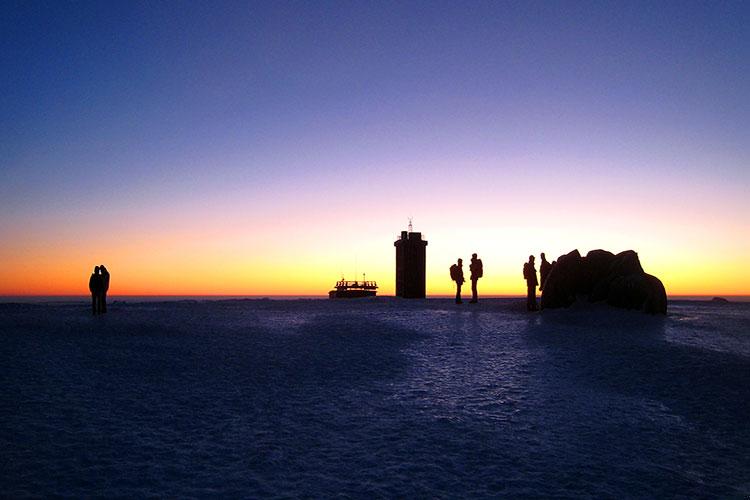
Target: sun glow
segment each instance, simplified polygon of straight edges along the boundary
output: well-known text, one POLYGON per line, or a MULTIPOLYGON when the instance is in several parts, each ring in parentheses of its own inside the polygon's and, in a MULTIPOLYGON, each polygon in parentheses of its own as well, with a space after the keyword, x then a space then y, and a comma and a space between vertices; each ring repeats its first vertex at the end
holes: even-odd
MULTIPOLYGON (((183 228, 162 231, 158 234, 147 231, 125 231, 100 241, 73 233, 50 244, 45 239, 27 240, 22 249, 6 246, 1 250, 0 295, 82 295, 87 293, 87 279, 94 265, 105 263, 113 275, 110 295, 324 295, 342 275, 350 279, 361 279, 363 273, 379 283, 379 295, 394 294, 395 252, 392 244, 398 233, 384 227, 374 228, 369 236, 337 231, 335 222, 322 223, 324 236, 315 228, 303 226, 262 229, 245 233, 233 230, 225 237, 219 227, 198 236, 183 228)), ((725 249, 720 260, 706 259, 703 249, 695 245, 681 254, 660 241, 605 232, 594 235, 576 234, 574 228, 486 227, 475 226, 449 230, 436 228, 424 234, 427 241, 427 295, 449 295, 455 292, 447 269, 460 256, 467 262, 472 252, 477 252, 484 262, 485 276, 480 282, 480 293, 484 295, 521 295, 525 290, 520 268, 530 253, 546 252, 549 261, 577 247, 582 254, 594 248, 603 248, 616 252, 631 248, 638 251, 644 270, 661 278, 670 295, 745 295, 750 278, 740 250, 725 249)))

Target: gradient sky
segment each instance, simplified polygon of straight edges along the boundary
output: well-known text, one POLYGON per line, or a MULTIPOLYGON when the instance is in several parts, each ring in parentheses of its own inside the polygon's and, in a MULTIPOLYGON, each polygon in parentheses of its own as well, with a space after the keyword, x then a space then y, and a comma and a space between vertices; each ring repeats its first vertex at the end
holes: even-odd
POLYGON ((266 2, 5 2, 0 14, 0 294, 85 294, 92 266, 104 262, 112 273, 112 294, 325 294, 342 273, 352 280, 356 269, 381 283, 381 294, 394 293, 394 241, 410 215, 428 240, 428 294, 450 293, 449 264, 478 251, 486 269, 479 291, 494 294, 523 294, 521 267, 530 252, 556 256, 574 249, 638 250, 645 270, 662 278, 669 294, 750 294, 750 2, 266 2))

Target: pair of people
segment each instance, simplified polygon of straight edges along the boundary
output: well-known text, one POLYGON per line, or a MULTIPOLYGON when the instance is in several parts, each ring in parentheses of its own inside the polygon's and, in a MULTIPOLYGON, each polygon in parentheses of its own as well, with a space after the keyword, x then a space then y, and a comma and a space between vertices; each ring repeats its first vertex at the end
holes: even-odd
POLYGON ((95 267, 89 281, 89 288, 92 298, 92 309, 93 315, 96 315, 106 313, 107 309, 106 304, 106 295, 109 288, 110 278, 110 274, 104 265, 100 265, 95 267))
MULTIPOLYGON (((472 283, 472 298, 470 303, 478 303, 477 284, 477 280, 483 276, 483 265, 481 259, 477 259, 477 253, 473 253, 471 258, 470 269, 471 274, 470 279, 472 283)), ((462 262, 462 258, 458 258, 457 264, 452 265, 450 269, 450 275, 452 280, 456 282, 456 304, 462 304, 461 293, 462 286, 465 281, 463 273, 462 262)))
MULTIPOLYGON (((523 265, 523 276, 527 283, 527 311, 538 311, 538 306, 536 300, 536 288, 539 284, 536 273, 535 262, 535 257, 530 254, 528 262, 523 265)), ((540 274, 541 282, 540 291, 542 291, 553 265, 547 261, 544 253, 540 254, 542 262, 540 266, 540 274)))

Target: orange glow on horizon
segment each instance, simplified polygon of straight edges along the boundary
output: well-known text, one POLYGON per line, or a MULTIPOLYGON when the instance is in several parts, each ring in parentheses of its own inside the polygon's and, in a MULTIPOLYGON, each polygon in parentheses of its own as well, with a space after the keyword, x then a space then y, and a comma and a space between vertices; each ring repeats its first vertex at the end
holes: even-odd
MULTIPOLYGON (((354 262, 350 261, 343 267, 323 249, 311 248, 308 254, 301 258, 295 257, 289 249, 276 251, 273 257, 250 256, 238 241, 207 245, 195 242, 183 241, 176 244, 164 241, 99 252, 110 257, 94 261, 87 253, 74 247, 51 249, 42 247, 30 248, 22 256, 0 255, 5 263, 0 271, 0 295, 11 296, 36 295, 87 295, 88 277, 95 264, 104 263, 113 275, 110 295, 225 295, 248 296, 300 295, 325 296, 343 272, 348 279, 361 279, 362 270, 380 285, 379 295, 394 295, 395 256, 386 239, 378 250, 359 253, 358 276, 354 277, 354 262)), ((644 269, 662 280, 669 295, 750 295, 747 285, 749 277, 741 255, 734 255, 717 262, 700 263, 699 256, 687 255, 674 259, 663 253, 641 250, 639 254, 644 269)), ((479 255, 485 263, 485 276, 479 283, 480 294, 487 296, 510 295, 524 295, 524 285, 520 269, 528 254, 517 252, 513 255, 479 251, 479 255)), ((432 239, 428 247, 428 295, 450 295, 455 292, 447 270, 453 262, 451 249, 440 248, 437 240, 432 239)), ((467 250, 462 255, 467 262, 471 250, 467 250)), ((547 250, 550 261, 557 254, 547 250)), ((588 249, 578 248, 584 255, 588 249)), ((470 293, 467 285, 464 293, 470 293)))
MULTIPOLYGON (((395 256, 393 242, 406 224, 405 213, 427 214, 415 218, 415 230, 422 231, 427 241, 427 295, 450 295, 455 292, 447 269, 460 256, 467 262, 473 251, 484 261, 485 276, 479 284, 480 295, 524 295, 521 267, 530 253, 546 252, 550 261, 576 248, 583 254, 598 247, 612 251, 637 250, 645 271, 662 279, 669 295, 750 295, 750 270, 745 261, 750 249, 750 232, 743 217, 717 217, 723 213, 737 214, 738 197, 729 196, 709 211, 688 200, 666 204, 661 189, 642 188, 632 201, 632 192, 553 191, 542 201, 529 205, 525 194, 533 191, 534 183, 496 186, 482 184, 482 175, 467 165, 468 184, 477 186, 470 199, 451 197, 451 192, 438 187, 410 199, 416 210, 401 207, 398 203, 374 207, 367 214, 350 210, 347 197, 332 199, 327 194, 309 190, 248 202, 236 193, 202 200, 170 199, 167 205, 102 209, 101 213, 62 213, 0 221, 3 245, 0 249, 0 295, 87 295, 88 276, 95 265, 105 264, 112 274, 110 295, 325 295, 343 274, 349 279, 361 279, 362 272, 380 285, 379 295, 394 294, 395 256), (96 230, 106 220, 106 230, 96 230)), ((410 193, 408 185, 395 187, 372 184, 371 199, 398 199, 410 193)), ((690 184, 681 187, 691 197, 690 184)))

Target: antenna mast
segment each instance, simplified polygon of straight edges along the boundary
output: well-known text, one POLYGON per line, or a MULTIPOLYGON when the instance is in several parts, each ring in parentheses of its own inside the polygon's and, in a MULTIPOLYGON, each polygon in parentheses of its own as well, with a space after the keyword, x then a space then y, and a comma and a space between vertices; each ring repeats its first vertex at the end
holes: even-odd
POLYGON ((408 230, 410 233, 414 231, 413 230, 412 217, 408 217, 408 230))

